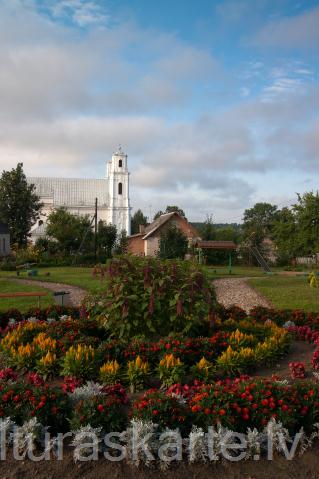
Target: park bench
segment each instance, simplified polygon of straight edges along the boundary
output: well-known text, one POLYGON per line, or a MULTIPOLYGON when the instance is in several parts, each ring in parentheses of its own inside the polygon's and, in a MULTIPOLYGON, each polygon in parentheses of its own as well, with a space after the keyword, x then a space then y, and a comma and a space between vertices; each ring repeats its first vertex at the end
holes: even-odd
POLYGON ((0 293, 0 298, 10 298, 29 297, 38 297, 38 307, 40 307, 40 298, 44 296, 46 296, 49 294, 46 292, 16 292, 14 293, 0 293))

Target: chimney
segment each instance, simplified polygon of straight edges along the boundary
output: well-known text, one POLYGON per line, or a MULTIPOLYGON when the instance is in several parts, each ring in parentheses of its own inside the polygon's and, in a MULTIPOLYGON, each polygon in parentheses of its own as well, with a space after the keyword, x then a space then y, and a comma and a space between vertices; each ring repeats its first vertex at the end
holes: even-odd
POLYGON ((145 232, 145 225, 139 225, 139 232, 140 234, 144 234, 145 232))

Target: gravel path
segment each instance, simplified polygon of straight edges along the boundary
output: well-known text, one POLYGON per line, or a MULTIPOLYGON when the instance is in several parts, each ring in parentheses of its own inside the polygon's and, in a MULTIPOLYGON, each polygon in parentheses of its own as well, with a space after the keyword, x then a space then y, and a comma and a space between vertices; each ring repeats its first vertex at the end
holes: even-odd
POLYGON ((81 305, 84 298, 87 294, 87 291, 79 287, 65 284, 61 283, 48 282, 44 282, 35 280, 23 279, 11 279, 12 281, 19 282, 23 284, 42 287, 49 290, 53 292, 62 291, 66 291, 71 293, 65 296, 64 304, 68 306, 73 306, 77 307, 81 305))
POLYGON ((218 301, 226 307, 234 305, 238 306, 248 312, 256 306, 272 307, 272 305, 269 301, 256 291, 252 287, 248 285, 247 280, 250 278, 225 278, 213 280, 218 301))

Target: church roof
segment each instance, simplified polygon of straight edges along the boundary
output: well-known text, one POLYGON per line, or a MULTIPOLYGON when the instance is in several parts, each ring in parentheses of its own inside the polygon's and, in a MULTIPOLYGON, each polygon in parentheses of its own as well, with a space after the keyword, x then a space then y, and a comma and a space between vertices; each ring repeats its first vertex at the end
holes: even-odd
POLYGON ((109 202, 108 193, 108 181, 105 179, 86 179, 64 178, 36 177, 29 177, 27 180, 29 184, 34 184, 36 188, 36 193, 42 198, 53 198, 53 206, 92 206, 95 202, 96 197, 100 206, 108 206, 109 202))

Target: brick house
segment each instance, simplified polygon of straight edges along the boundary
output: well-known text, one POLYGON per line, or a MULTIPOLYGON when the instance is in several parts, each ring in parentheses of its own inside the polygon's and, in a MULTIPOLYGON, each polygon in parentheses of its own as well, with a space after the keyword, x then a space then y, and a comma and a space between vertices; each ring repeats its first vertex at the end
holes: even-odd
POLYGON ((196 240, 200 239, 198 231, 183 217, 178 212, 173 212, 171 213, 163 214, 152 223, 145 227, 140 225, 140 233, 132 235, 128 238, 128 252, 134 255, 141 256, 156 256, 159 249, 159 243, 161 234, 165 232, 170 226, 174 226, 181 230, 188 239, 190 244, 194 243, 196 240))
POLYGON ((2 257, 10 255, 10 235, 9 231, 8 226, 2 223, 0 223, 0 257, 2 257))

